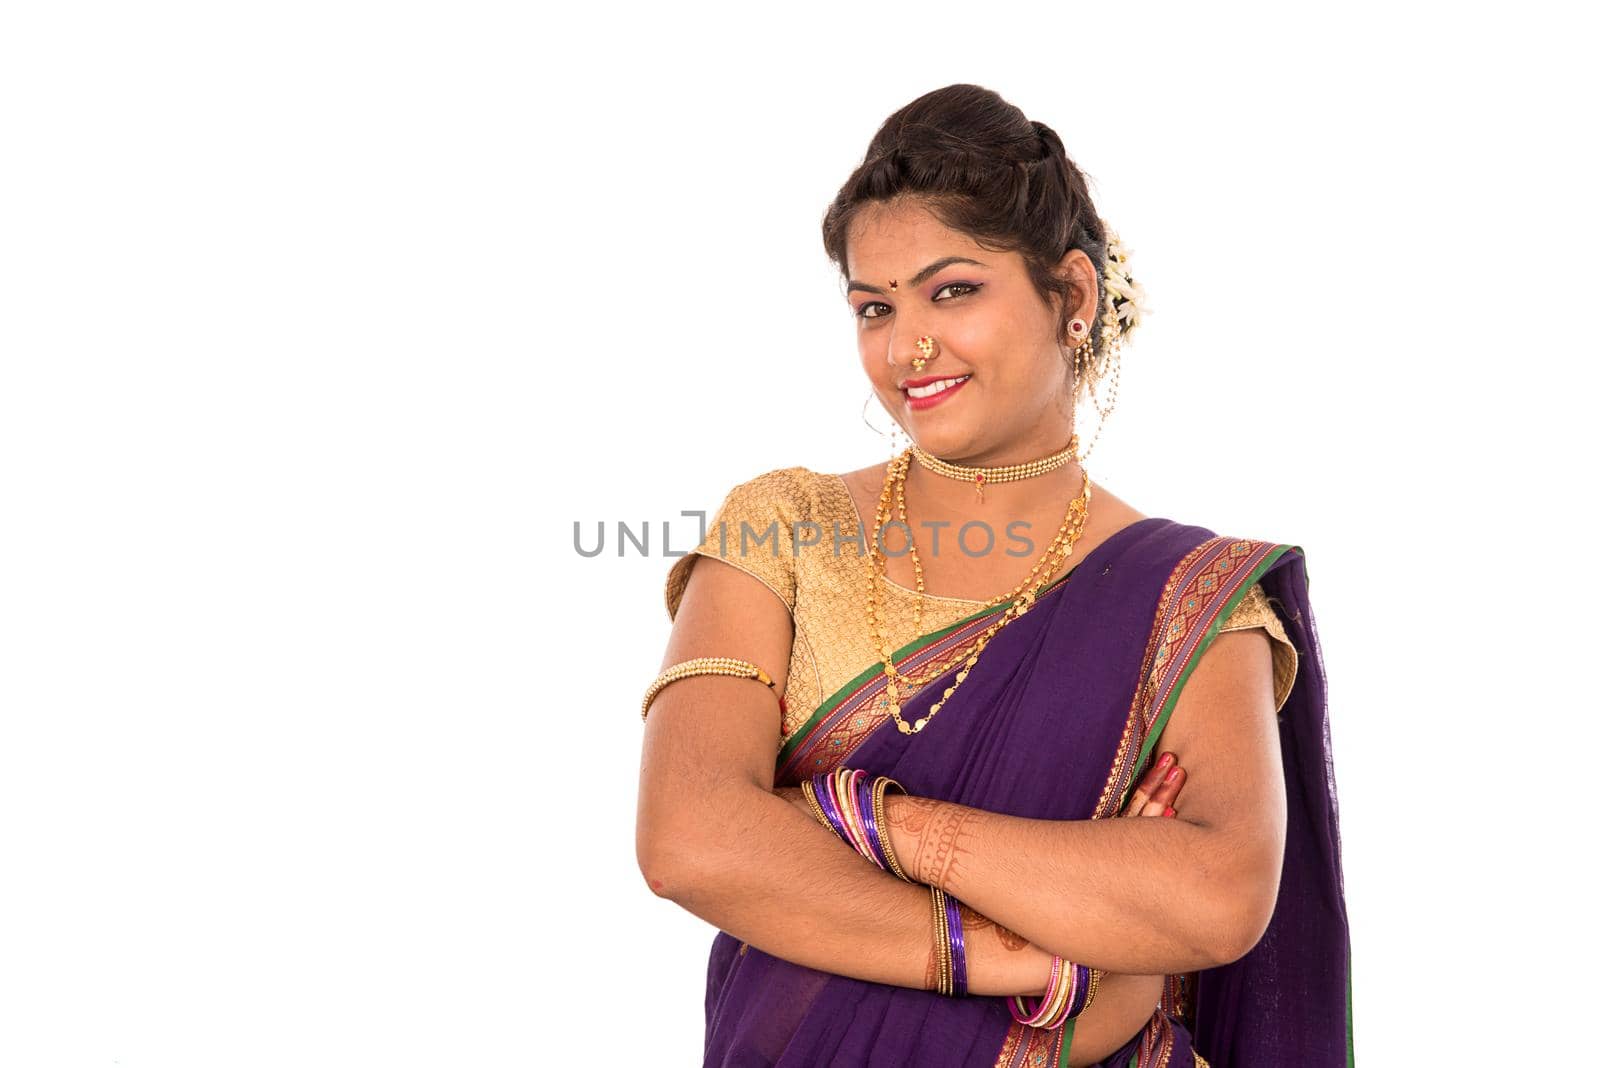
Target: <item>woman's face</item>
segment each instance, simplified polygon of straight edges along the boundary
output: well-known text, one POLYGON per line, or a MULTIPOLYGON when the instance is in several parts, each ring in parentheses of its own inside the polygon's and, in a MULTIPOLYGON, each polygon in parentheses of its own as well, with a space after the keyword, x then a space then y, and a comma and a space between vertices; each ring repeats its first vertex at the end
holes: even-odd
MULTIPOLYGON (((1063 448, 1071 434, 1070 349, 1057 339, 1058 315, 1036 292, 1019 253, 994 253, 942 224, 924 207, 909 200, 868 205, 859 212, 847 236, 848 301, 855 315, 862 364, 882 405, 923 449, 951 461, 983 464, 1020 462, 1063 448), (921 335, 931 335, 938 345, 920 372, 911 364, 921 335), (965 380, 937 395, 917 398, 909 391, 952 379, 965 380)), ((1073 313, 1091 323, 1098 296, 1092 266, 1084 252, 1072 250, 1057 269, 1076 275, 1084 301, 1073 313)))

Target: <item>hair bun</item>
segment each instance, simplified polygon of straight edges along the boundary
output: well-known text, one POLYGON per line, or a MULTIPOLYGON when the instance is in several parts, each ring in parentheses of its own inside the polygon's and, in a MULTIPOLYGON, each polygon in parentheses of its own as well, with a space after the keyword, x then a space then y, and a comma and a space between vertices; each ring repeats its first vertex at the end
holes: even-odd
POLYGON ((1065 148, 1059 137, 1053 129, 1043 122, 1036 120, 1031 120, 1031 124, 1042 147, 1042 155, 1046 157, 1054 155, 1058 152, 1065 157, 1065 148))

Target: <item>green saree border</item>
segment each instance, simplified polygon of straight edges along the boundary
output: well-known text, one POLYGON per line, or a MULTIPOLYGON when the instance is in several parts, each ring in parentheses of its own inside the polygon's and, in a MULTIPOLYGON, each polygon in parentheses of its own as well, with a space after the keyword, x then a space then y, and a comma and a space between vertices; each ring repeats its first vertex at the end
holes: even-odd
POLYGON ((1347 1068, 1353 1068, 1354 1064, 1353 1033, 1353 1006, 1351 964, 1351 946, 1347 940, 1346 953, 1346 1061, 1347 1068))
POLYGON ((1061 1044, 1057 1062, 1058 1068, 1068 1068, 1069 1053, 1073 1040, 1075 1028, 1078 1016, 1070 1017, 1061 1027, 1061 1044))

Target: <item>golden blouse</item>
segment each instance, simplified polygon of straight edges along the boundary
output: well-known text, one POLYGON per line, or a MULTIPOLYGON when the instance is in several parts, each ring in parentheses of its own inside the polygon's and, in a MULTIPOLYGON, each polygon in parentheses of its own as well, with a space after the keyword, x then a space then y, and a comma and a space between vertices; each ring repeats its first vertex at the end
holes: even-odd
MULTIPOLYGON (((785 696, 782 741, 806 723, 823 701, 879 658, 864 621, 872 570, 865 542, 870 535, 842 478, 796 466, 771 471, 733 487, 708 525, 703 542, 671 565, 664 588, 668 616, 674 618, 696 556, 715 556, 757 578, 781 600, 793 618, 794 637, 785 696), (791 535, 801 540, 798 553, 791 544, 791 535)), ((1276 708, 1282 710, 1297 672, 1297 654, 1278 615, 1256 583, 1221 623, 1222 632, 1261 626, 1271 638, 1276 708)), ((913 627, 915 590, 885 579, 885 613, 890 648, 898 648, 920 636, 913 627)), ((921 633, 930 633, 980 610, 982 601, 923 594, 921 633)))

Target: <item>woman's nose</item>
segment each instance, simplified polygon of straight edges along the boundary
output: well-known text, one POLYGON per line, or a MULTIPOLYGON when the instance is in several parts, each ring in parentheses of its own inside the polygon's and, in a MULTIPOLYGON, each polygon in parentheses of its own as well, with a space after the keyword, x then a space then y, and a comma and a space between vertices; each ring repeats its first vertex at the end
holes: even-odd
POLYGON ((892 367, 913 368, 915 359, 922 358, 922 352, 916 341, 925 335, 910 330, 896 331, 889 339, 887 354, 888 362, 892 367))
POLYGON ((936 359, 940 351, 936 340, 929 336, 921 333, 907 332, 890 339, 888 354, 889 363, 893 367, 921 370, 936 359), (920 360, 923 368, 917 367, 920 360))

